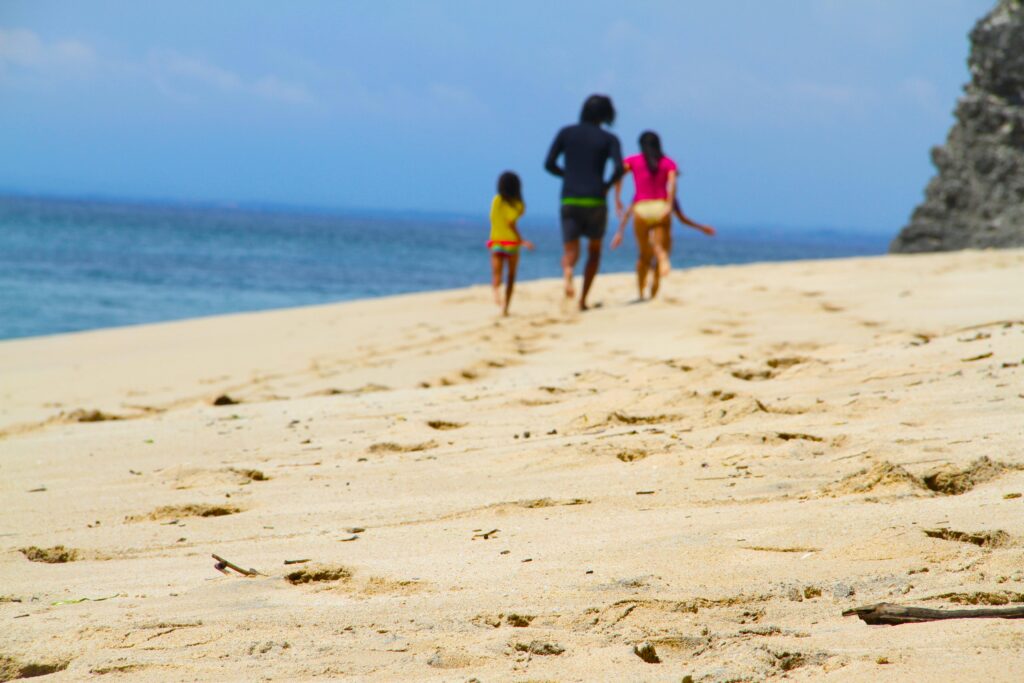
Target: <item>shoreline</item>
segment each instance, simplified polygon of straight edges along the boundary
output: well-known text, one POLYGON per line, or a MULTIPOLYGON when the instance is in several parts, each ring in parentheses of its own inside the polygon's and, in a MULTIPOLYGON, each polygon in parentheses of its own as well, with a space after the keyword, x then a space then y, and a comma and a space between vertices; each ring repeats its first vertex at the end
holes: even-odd
POLYGON ((1015 621, 969 620, 881 628, 840 616, 843 610, 880 601, 939 608, 1014 602, 1024 590, 1021 497, 1024 487, 1024 316, 1019 301, 1024 249, 699 267, 672 273, 657 301, 634 306, 631 275, 601 275, 594 286, 605 307, 582 314, 562 305, 557 278, 518 284, 511 319, 498 319, 487 285, 260 312, 241 313, 0 342, 0 494, 6 502, 0 535, 0 663, 54 667, 54 681, 114 674, 145 680, 254 677, 410 681, 535 679, 656 681, 803 678, 930 680, 956 667, 963 681, 1024 676, 1015 621), (261 575, 249 578, 215 571, 213 552, 261 575), (633 651, 650 644, 662 662, 650 665, 633 651))
MULTIPOLYGON (((194 316, 65 331, 26 336, 0 338, 0 345, 17 342, 26 342, 70 335, 79 335, 97 332, 134 329, 145 327, 204 320, 214 318, 266 314, 305 309, 323 308, 390 299, 448 293, 490 287, 482 280, 478 283, 455 287, 382 294, 378 296, 360 297, 277 307, 219 312, 194 316)), ((726 263, 711 263, 688 266, 673 266, 673 273, 681 273, 710 268, 780 265, 883 258, 890 257, 925 256, 929 254, 878 254, 874 255, 843 256, 784 260, 766 260, 726 263)), ((561 284, 561 278, 556 276, 517 278, 517 288, 526 285, 536 286, 548 282, 561 284)), ((600 271, 599 280, 634 276, 632 270, 618 270, 600 271)), ((577 273, 577 281, 581 276, 577 273)))
MULTIPOLYGON (((176 212, 119 205, 51 205, 45 203, 0 215, 0 271, 5 271, 9 305, 0 310, 0 336, 10 339, 194 317, 297 306, 461 287, 490 281, 484 215, 472 220, 365 218, 342 214, 235 214, 199 209, 176 212), (41 234, 49 246, 30 247, 41 234)), ((779 231, 763 228, 756 231, 731 230, 711 240, 697 234, 678 235, 677 266, 882 254, 888 241, 881 237, 829 231, 779 231)), ((524 226, 539 250, 519 262, 521 282, 558 276, 561 244, 556 220, 524 226)), ((607 249, 602 258, 604 273, 630 272, 636 256, 629 246, 618 251, 607 249)))

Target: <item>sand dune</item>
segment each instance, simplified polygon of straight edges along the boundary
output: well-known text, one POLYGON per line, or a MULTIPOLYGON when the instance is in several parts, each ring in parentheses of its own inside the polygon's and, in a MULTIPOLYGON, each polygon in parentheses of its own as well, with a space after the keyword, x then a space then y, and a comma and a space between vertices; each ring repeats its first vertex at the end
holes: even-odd
POLYGON ((660 301, 635 306, 630 276, 603 277, 595 294, 604 307, 582 316, 562 306, 555 281, 529 283, 518 290, 512 319, 498 320, 486 287, 0 343, 0 678, 53 671, 52 680, 129 677, 139 680, 337 679, 395 681, 551 681, 808 680, 941 680, 955 670, 958 680, 1024 680, 1021 622, 980 619, 877 628, 840 615, 845 608, 884 601, 933 607, 1024 603, 1024 250, 705 268, 672 274, 660 301), (248 578, 214 569, 213 552, 259 574, 248 578))

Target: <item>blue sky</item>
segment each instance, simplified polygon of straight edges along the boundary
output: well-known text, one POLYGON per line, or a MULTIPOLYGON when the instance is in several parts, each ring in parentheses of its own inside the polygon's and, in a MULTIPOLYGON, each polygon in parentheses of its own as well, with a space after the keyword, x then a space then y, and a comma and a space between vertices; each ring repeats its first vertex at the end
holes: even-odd
POLYGON ((576 119, 581 101, 592 91, 611 94, 620 113, 614 129, 630 154, 641 130, 654 129, 683 170, 680 194, 689 214, 717 225, 833 227, 894 231, 904 224, 932 174, 928 150, 945 139, 966 72, 967 33, 993 0, 778 0, 581 2, 534 0, 500 3, 467 0, 304 2, 174 2, 5 0, 0 3, 0 191, 66 195, 485 213, 498 173, 508 167, 521 173, 530 213, 554 216, 559 186, 540 166, 557 128, 576 119))

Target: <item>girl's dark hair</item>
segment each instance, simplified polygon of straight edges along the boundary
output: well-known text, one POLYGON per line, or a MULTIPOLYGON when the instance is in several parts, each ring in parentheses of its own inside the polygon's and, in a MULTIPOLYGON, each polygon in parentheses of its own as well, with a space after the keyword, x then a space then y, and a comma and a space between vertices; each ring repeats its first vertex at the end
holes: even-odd
POLYGON ((656 174, 661 160, 664 156, 662 150, 659 136, 654 131, 644 131, 639 138, 639 145, 647 167, 652 175, 656 174))
POLYGON ((615 114, 615 110, 612 101, 608 96, 600 94, 593 94, 587 98, 583 105, 580 116, 580 121, 586 123, 591 123, 597 125, 605 124, 610 125, 614 124, 615 114))
POLYGON ((519 176, 515 173, 510 171, 506 171, 501 174, 498 180, 497 187, 498 194, 507 202, 522 202, 521 183, 519 176))

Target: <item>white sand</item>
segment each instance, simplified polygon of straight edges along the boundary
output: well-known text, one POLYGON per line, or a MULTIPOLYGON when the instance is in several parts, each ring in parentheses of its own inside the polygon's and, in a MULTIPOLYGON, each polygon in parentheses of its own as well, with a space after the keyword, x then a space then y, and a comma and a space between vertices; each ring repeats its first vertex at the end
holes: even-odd
POLYGON ((964 620, 869 628, 842 610, 882 601, 933 607, 1024 602, 1024 497, 1024 429, 1024 251, 1008 251, 710 268, 672 274, 660 302, 626 306, 634 291, 628 276, 601 277, 595 294, 605 307, 582 316, 565 310, 552 280, 520 287, 510 321, 497 320, 486 288, 7 342, 0 351, 0 680, 30 665, 68 665, 51 680, 128 677, 139 680, 333 679, 395 681, 595 680, 858 680, 1024 680, 1024 621, 964 620), (78 552, 72 563, 32 562, 19 549, 60 545, 78 552), (253 579, 216 572, 211 552, 262 573, 253 579), (938 527, 989 537, 986 545, 925 535, 938 527), (322 570, 335 579, 292 586, 285 573, 322 570), (199 507, 161 511, 162 505, 239 509, 237 514, 196 518, 199 507), (632 648, 651 642, 662 663, 644 663, 632 648), (124 419, 74 422, 77 408, 124 419), (224 392, 242 403, 215 407, 209 401, 224 392), (269 479, 252 482, 245 469, 258 469, 269 479))

